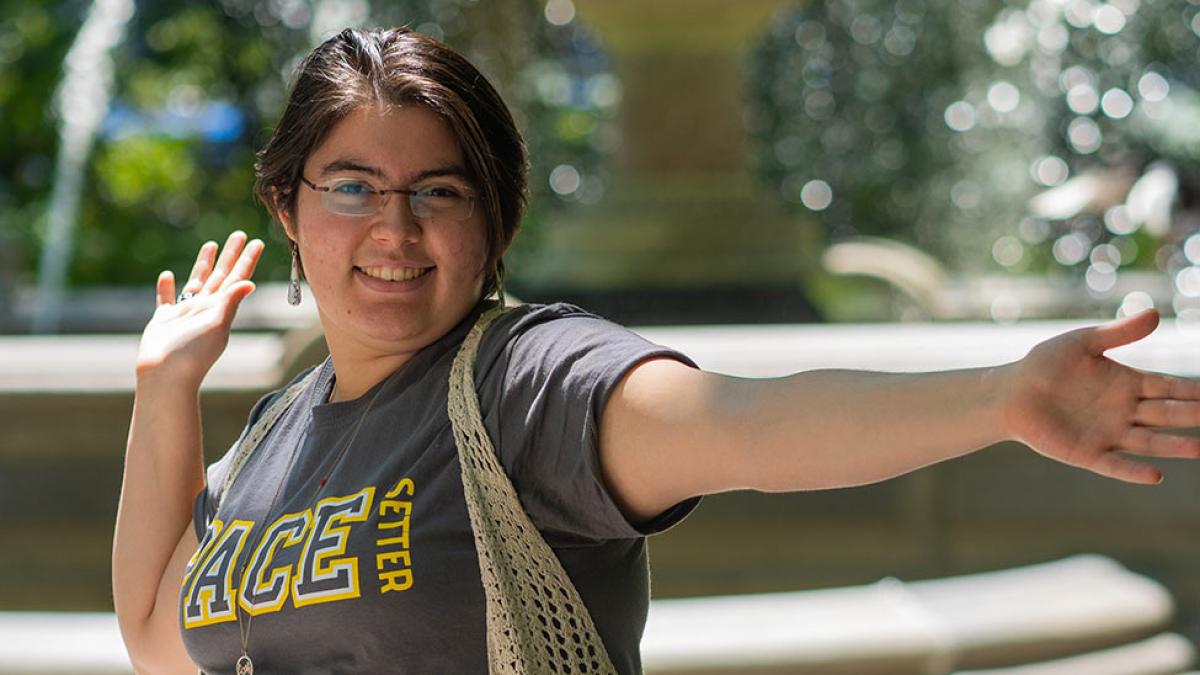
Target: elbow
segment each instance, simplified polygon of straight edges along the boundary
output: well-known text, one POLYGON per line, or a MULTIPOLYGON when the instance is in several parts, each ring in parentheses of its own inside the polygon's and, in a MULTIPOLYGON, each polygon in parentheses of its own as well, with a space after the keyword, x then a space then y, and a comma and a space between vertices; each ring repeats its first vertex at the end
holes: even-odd
POLYGON ((139 674, 160 672, 157 661, 154 656, 150 641, 146 636, 147 630, 146 621, 135 622, 131 617, 124 616, 118 611, 118 622, 126 653, 134 672, 139 674))
POLYGON ((118 613, 118 622, 128 658, 135 673, 153 675, 177 673, 181 674, 194 675, 197 669, 188 656, 183 646, 179 630, 173 621, 153 620, 147 617, 136 621, 131 617, 123 617, 118 613))

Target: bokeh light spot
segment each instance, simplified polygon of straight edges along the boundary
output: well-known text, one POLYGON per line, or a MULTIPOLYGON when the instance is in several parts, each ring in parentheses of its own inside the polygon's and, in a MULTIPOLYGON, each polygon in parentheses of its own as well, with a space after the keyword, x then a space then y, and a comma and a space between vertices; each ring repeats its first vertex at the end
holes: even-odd
POLYGON ((800 195, 803 205, 813 211, 820 211, 826 209, 831 203, 833 199, 833 192, 829 184, 822 180, 816 179, 807 182, 803 187, 800 195))
POLYGON ((574 193, 579 189, 581 182, 581 177, 578 171, 574 166, 563 164, 555 167, 551 172, 549 179, 549 183, 552 190, 557 194, 561 196, 566 196, 574 193))
POLYGON ((587 82, 588 97, 593 105, 599 108, 613 108, 620 103, 622 96, 622 90, 619 79, 611 73, 600 73, 590 77, 587 82))
POLYGON ((861 14, 854 19, 850 27, 850 31, 851 35, 856 42, 865 45, 873 44, 879 40, 882 34, 882 31, 879 20, 868 14, 861 14))
POLYGON ((1179 293, 1187 297, 1200 297, 1200 268, 1193 266, 1188 266, 1179 271, 1175 276, 1175 286, 1179 293))
POLYGON ((902 57, 911 54, 915 46, 917 37, 913 31, 902 25, 896 25, 891 28, 884 37, 884 46, 887 51, 893 55, 902 57))
POLYGON ((1067 94, 1067 102, 1068 106, 1074 113, 1083 115, 1093 113, 1099 104, 1099 97, 1094 87, 1089 83, 1081 83, 1071 87, 1067 94))
POLYGON ((1128 116, 1132 112, 1133 106, 1133 99, 1123 90, 1118 88, 1114 88, 1107 91, 1101 99, 1101 108, 1105 115, 1113 119, 1122 119, 1128 116))
POLYGON ((1193 265, 1200 264, 1200 234, 1193 234, 1186 239, 1184 243, 1183 250, 1185 256, 1193 265))
POLYGON ((1012 267, 1018 265, 1022 260, 1024 256, 1024 246, 1019 239, 1010 235, 1006 235, 996 240, 992 248, 992 254, 997 263, 1005 267, 1012 267))
POLYGON ((1032 175, 1035 181, 1044 186, 1051 187, 1059 185, 1066 181, 1069 175, 1069 168, 1065 161, 1055 156, 1047 156, 1036 160, 1032 166, 1032 175))
POLYGON ((1091 25, 1095 11, 1095 7, 1091 0, 1070 0, 1067 4, 1064 10, 1064 17, 1069 24, 1076 28, 1086 28, 1091 25))
POLYGON ((1140 224, 1134 220, 1129 212, 1128 208, 1123 204, 1118 204, 1106 210, 1103 218, 1106 228, 1115 235, 1127 235, 1136 231, 1140 224))
POLYGON ((1125 295, 1117 312, 1117 317, 1129 316, 1154 307, 1153 297, 1144 291, 1134 291, 1125 295))
POLYGON ((1117 247, 1110 243, 1104 243, 1098 245, 1093 248, 1089 256, 1090 261, 1094 264, 1102 262, 1115 266, 1120 266, 1122 262, 1122 256, 1120 251, 1117 247))
POLYGON ((564 26, 570 23, 575 17, 576 10, 572 0, 548 0, 545 6, 544 13, 545 19, 551 24, 557 26, 564 26))
MULTIPOLYGON (((1170 91, 1170 86, 1167 80, 1161 75, 1153 71, 1149 71, 1142 75, 1138 82, 1137 88, 1139 93, 1144 100, 1152 102, 1156 102, 1164 100, 1168 95, 1170 91)), ((1200 13, 1196 16, 1200 17, 1200 13)))
POLYGON ((1098 293, 1106 293, 1114 288, 1117 278, 1116 268, 1110 263, 1101 261, 1093 263, 1089 266, 1085 274, 1085 283, 1091 291, 1098 293))
POLYGON ((1113 35, 1120 32, 1126 26, 1126 18, 1123 12, 1116 7, 1110 4, 1106 4, 1099 7, 1095 12, 1092 18, 1093 25, 1101 32, 1109 35, 1113 35))
POLYGON ((1007 81, 999 81, 992 84, 988 89, 987 98, 989 105, 998 112, 1004 113, 1014 111, 1020 103, 1020 93, 1016 86, 1007 81))
POLYGON ((967 131, 974 127, 976 123, 976 115, 974 107, 965 101, 960 100, 949 105, 946 109, 944 115, 945 122, 953 131, 963 132, 967 131))
POLYGON ((1084 260, 1088 254, 1089 240, 1079 232, 1072 232, 1058 238, 1055 242, 1052 249, 1054 257, 1061 265, 1072 266, 1084 260))
POLYGON ((1007 10, 984 32, 985 47, 993 59, 999 64, 1009 66, 1018 64, 1028 50, 1032 35, 1032 29, 1027 18, 1023 12, 1007 10))
POLYGON ((1081 154, 1088 154, 1095 153, 1101 146, 1103 139, 1100 128, 1090 117, 1077 117, 1068 125, 1067 136, 1069 141, 1074 149, 1081 154))

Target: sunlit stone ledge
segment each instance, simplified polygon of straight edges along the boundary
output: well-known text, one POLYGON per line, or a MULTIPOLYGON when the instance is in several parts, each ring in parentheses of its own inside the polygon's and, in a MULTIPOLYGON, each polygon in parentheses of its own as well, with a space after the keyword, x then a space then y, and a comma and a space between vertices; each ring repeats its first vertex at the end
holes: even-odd
MULTIPOLYGON (((1036 343, 1067 331, 1098 324, 1100 320, 1024 321, 1010 325, 980 322, 702 326, 634 328, 649 340, 681 350, 705 369, 747 377, 762 377, 820 368, 840 368, 902 372, 917 372, 1000 364, 1020 359, 1036 343)), ((139 335, 0 336, 0 392, 116 392, 132 390, 139 335)), ((233 333, 229 346, 205 382, 206 389, 268 389, 295 366, 292 359, 320 340, 320 333, 312 326, 289 333, 233 333)), ((1109 357, 1136 368, 1200 377, 1200 331, 1197 326, 1166 318, 1152 335, 1139 343, 1109 351, 1109 357)))

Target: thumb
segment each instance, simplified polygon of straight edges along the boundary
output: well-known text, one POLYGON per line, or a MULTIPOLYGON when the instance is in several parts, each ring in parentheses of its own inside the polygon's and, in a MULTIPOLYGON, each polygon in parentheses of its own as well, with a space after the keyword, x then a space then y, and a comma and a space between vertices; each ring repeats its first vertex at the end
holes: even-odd
POLYGON ((1159 312, 1152 308, 1133 315, 1127 316, 1089 329, 1086 338, 1087 349, 1094 355, 1099 355, 1110 349, 1131 343, 1141 339, 1152 333, 1159 324, 1159 312))

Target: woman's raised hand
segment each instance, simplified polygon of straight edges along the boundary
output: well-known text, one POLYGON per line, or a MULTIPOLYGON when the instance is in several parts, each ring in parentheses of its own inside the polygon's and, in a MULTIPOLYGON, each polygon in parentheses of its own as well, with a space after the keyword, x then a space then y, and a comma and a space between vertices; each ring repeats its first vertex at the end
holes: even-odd
POLYGON ((176 300, 175 280, 171 271, 164 271, 158 277, 156 289, 156 309, 141 338, 137 360, 138 379, 148 377, 196 388, 227 346, 232 321, 241 302, 256 287, 250 279, 263 250, 263 242, 257 239, 249 242, 245 233, 236 230, 228 238, 218 259, 216 242, 208 242, 201 247, 190 275, 180 292, 186 299, 176 300))
POLYGON ((1161 429, 1200 426, 1200 382, 1154 373, 1142 372, 1105 358, 1104 351, 1140 340, 1151 333, 1158 324, 1158 313, 1150 310, 1098 326, 1072 331, 1037 345, 1024 359, 1011 365, 1015 367, 1005 421, 1016 438, 1047 457, 1123 481, 1151 484, 1161 481, 1162 473, 1151 465, 1130 459, 1127 454, 1155 457, 1200 458, 1200 438, 1169 434, 1161 429))

